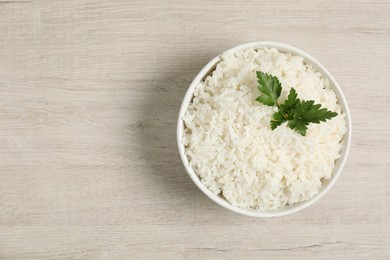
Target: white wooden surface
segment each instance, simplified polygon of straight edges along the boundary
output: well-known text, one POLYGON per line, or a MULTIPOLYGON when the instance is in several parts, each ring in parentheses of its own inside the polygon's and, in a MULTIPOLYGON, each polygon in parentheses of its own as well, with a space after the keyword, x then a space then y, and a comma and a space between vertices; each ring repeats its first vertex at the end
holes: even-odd
POLYGON ((0 259, 323 259, 390 259, 390 125, 389 120, 390 108, 390 1, 315 1, 307 0, 285 1, 197 1, 87 0, 77 1, 37 0, 33 1, 0 1, 0 259), (353 139, 350 156, 343 174, 332 190, 315 205, 297 214, 275 219, 255 219, 234 214, 214 204, 200 192, 186 175, 176 148, 175 126, 181 100, 191 80, 206 62, 220 52, 235 45, 256 40, 270 40, 284 42, 301 48, 316 57, 331 71, 342 87, 350 105, 353 122, 353 139))

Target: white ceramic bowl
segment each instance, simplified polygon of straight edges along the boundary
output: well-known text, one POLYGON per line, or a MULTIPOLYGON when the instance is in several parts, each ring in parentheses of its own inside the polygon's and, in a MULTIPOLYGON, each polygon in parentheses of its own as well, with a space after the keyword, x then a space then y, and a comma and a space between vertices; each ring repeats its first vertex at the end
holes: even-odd
POLYGON ((212 200, 218 204, 232 211, 249 216, 258 217, 274 217, 286 215, 299 211, 309 206, 322 197, 335 183, 341 173, 347 158, 351 141, 351 121, 349 109, 344 95, 340 87, 333 77, 323 65, 314 58, 305 52, 297 48, 288 45, 275 42, 252 42, 235 47, 228 50, 226 52, 234 53, 249 48, 273 47, 285 52, 292 53, 303 57, 321 72, 324 76, 328 78, 336 93, 342 112, 346 113, 347 127, 347 131, 344 140, 344 145, 341 153, 341 157, 336 161, 333 176, 330 180, 325 181, 316 196, 309 200, 291 205, 275 210, 266 212, 262 212, 251 209, 241 208, 233 206, 225 200, 222 196, 213 194, 206 186, 202 184, 198 176, 189 165, 187 157, 185 154, 185 148, 182 142, 184 126, 183 118, 192 99, 194 90, 196 86, 200 82, 210 73, 214 70, 216 66, 221 60, 221 54, 210 61, 198 74, 194 79, 189 87, 183 100, 179 114, 177 129, 177 138, 180 155, 185 168, 190 177, 200 190, 208 196, 212 200))

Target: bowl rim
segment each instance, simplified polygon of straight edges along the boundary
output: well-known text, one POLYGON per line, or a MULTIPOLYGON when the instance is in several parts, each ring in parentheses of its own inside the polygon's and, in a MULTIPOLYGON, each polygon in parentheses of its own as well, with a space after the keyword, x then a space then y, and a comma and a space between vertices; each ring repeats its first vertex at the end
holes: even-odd
POLYGON ((187 173, 196 185, 206 196, 219 205, 234 212, 244 215, 254 217, 276 217, 288 215, 302 210, 308 207, 317 201, 327 193, 333 186, 341 174, 346 162, 349 153, 351 141, 352 129, 351 117, 348 105, 345 97, 338 83, 326 68, 316 59, 309 54, 300 49, 287 44, 269 41, 258 41, 243 44, 236 46, 225 51, 216 56, 203 67, 193 80, 188 88, 181 105, 178 117, 177 128, 177 140, 180 156, 187 173), (269 211, 263 212, 248 208, 240 208, 232 205, 222 197, 211 192, 205 185, 201 183, 200 179, 189 164, 187 157, 185 154, 185 148, 182 142, 184 126, 183 118, 193 97, 193 93, 197 84, 203 80, 209 73, 213 71, 215 67, 222 59, 222 55, 229 53, 233 53, 250 48, 259 48, 261 47, 272 47, 283 51, 292 53, 303 57, 315 66, 332 84, 337 96, 337 99, 343 111, 346 115, 347 125, 347 130, 344 137, 344 143, 340 157, 337 161, 337 166, 335 163, 334 173, 332 177, 329 181, 313 198, 299 203, 293 204, 295 206, 281 208, 276 211, 269 211))

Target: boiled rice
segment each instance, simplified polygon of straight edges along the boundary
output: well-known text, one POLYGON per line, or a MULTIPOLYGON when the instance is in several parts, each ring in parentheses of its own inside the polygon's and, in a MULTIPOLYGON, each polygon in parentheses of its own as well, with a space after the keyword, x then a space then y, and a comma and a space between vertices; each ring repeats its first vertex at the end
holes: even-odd
POLYGON ((225 53, 213 72, 197 85, 194 92, 194 97, 185 114, 184 119, 185 126, 183 142, 189 163, 206 187, 214 193, 221 195, 234 206, 245 208, 252 208, 262 211, 271 210, 310 199, 317 194, 324 180, 331 179, 336 159, 340 157, 343 136, 346 132, 346 120, 337 101, 336 95, 328 80, 302 57, 293 54, 282 52, 275 48, 246 49, 233 54, 225 53), (336 117, 320 124, 309 124, 306 136, 302 136, 284 124, 272 131, 270 127, 270 118, 277 108, 263 105, 254 99, 260 95, 255 71, 262 71, 278 77, 282 84, 282 93, 279 100, 282 104, 293 86, 296 90, 300 99, 313 100, 332 111, 339 113, 336 117))

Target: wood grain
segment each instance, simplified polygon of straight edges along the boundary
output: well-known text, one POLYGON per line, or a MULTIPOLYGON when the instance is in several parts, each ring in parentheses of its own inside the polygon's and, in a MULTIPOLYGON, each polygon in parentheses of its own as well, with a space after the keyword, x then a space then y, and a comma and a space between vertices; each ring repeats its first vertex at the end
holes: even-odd
POLYGON ((390 1, 281 1, 234 1, 84 0, 78 1, 36 0, 30 1, 0 1, 0 259, 300 259, 390 259, 390 133, 389 129, 390 75, 387 71, 390 63, 390 1), (256 40, 273 40, 297 46, 316 57, 331 71, 342 87, 350 106, 353 123, 353 138, 350 156, 341 178, 326 196, 310 208, 290 216, 272 219, 258 219, 241 216, 215 205, 200 192, 186 175, 177 152, 175 130, 177 116, 181 101, 190 82, 203 65, 220 52, 235 45, 256 40))

